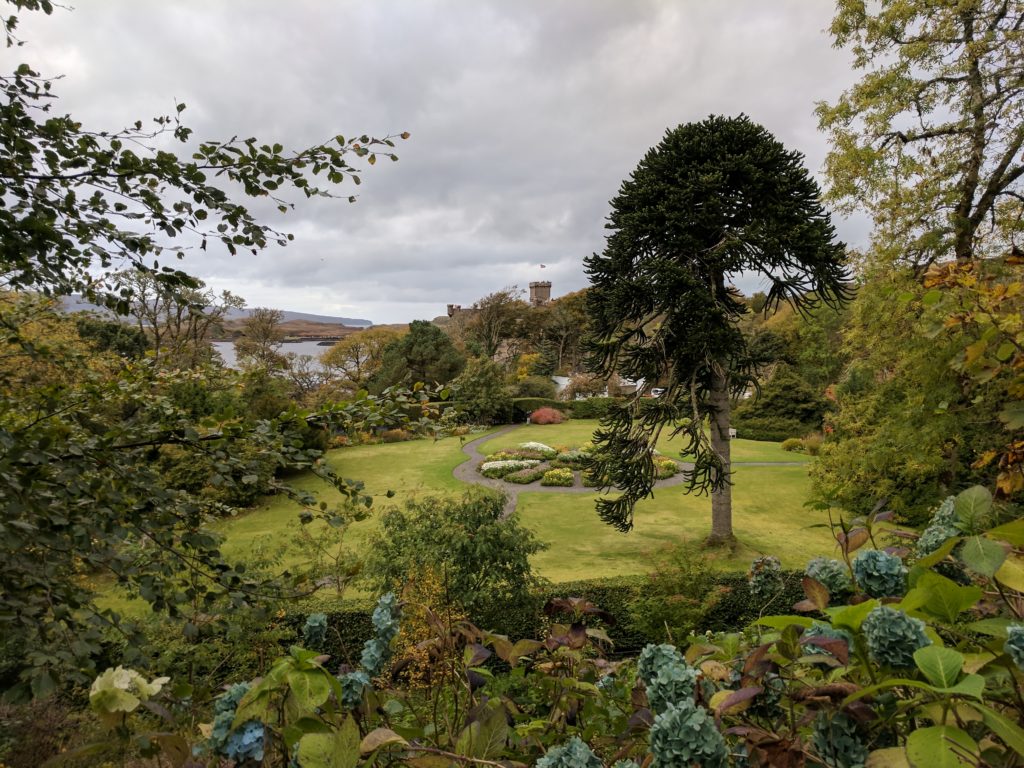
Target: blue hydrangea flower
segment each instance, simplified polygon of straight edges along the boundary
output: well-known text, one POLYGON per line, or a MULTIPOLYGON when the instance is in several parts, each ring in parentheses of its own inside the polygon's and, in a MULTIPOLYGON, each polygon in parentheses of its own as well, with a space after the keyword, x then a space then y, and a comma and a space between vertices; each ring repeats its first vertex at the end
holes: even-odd
POLYGON ((223 754, 237 763, 242 763, 248 760, 256 762, 262 762, 264 755, 264 746, 265 734, 263 724, 255 720, 250 720, 231 732, 223 749, 223 754))
POLYGON ((753 561, 748 576, 748 581, 750 592, 757 597, 764 599, 772 596, 782 589, 783 583, 780 560, 773 556, 760 556, 753 561))
POLYGON ((955 511, 955 496, 948 496, 938 507, 933 514, 930 523, 923 531, 916 544, 916 554, 920 557, 935 551, 950 538, 960 535, 959 519, 955 511))
POLYGON ((246 760, 262 761, 264 746, 264 725, 256 720, 247 721, 235 729, 231 728, 238 705, 251 686, 247 683, 241 683, 232 686, 214 702, 215 715, 208 746, 215 753, 239 762, 246 760))
POLYGON ((400 611, 397 599, 393 593, 388 593, 380 597, 371 618, 376 634, 364 643, 362 651, 359 669, 339 677, 342 687, 342 702, 344 706, 351 709, 357 707, 361 702, 364 689, 371 685, 371 678, 380 674, 390 652, 390 643, 398 633, 400 626, 400 611))
POLYGON ((327 623, 327 618, 325 614, 321 613, 313 613, 308 616, 303 627, 303 642, 306 648, 313 649, 321 649, 326 639, 327 623))
POLYGON ((828 768, 865 768, 869 750, 861 738, 855 722, 842 712, 829 716, 822 711, 815 720, 812 736, 812 743, 818 756, 828 768))
POLYGON ((546 755, 537 761, 536 768, 603 768, 602 762, 593 752, 586 743, 575 736, 564 744, 548 751, 546 755))
POLYGON ((722 735, 708 712, 691 700, 685 699, 671 706, 656 716, 650 732, 650 746, 653 757, 652 768, 679 768, 686 766, 698 765, 707 768, 726 768, 728 752, 722 735))
POLYGON ((831 596, 835 596, 851 589, 852 585, 851 579, 846 565, 838 560, 820 557, 816 557, 809 561, 805 571, 807 576, 816 580, 825 586, 831 596))
MULTIPOLYGON (((828 624, 815 621, 812 625, 804 630, 803 638, 812 638, 816 637, 837 640, 841 640, 846 642, 848 647, 852 648, 853 644, 853 637, 846 631, 841 629, 837 629, 828 624)), ((805 652, 809 654, 824 654, 831 655, 829 651, 825 648, 808 642, 804 647, 805 652)))
POLYGON ((339 677, 342 687, 342 704, 349 709, 353 709, 359 706, 362 701, 362 695, 365 688, 370 686, 371 682, 367 673, 361 670, 357 670, 346 674, 339 677))
POLYGON ((925 624, 920 620, 909 616, 902 611, 885 606, 879 606, 870 612, 861 626, 867 643, 869 655, 878 663, 894 667, 910 667, 914 665, 913 655, 915 651, 932 643, 925 633, 925 624))
POLYGON ((689 665, 674 646, 666 644, 659 645, 649 644, 643 649, 638 660, 638 675, 644 682, 651 709, 657 712, 663 711, 671 704, 693 698, 698 675, 697 671, 689 665))
POLYGON ((863 591, 872 597, 901 596, 905 593, 907 569, 899 558, 880 550, 866 550, 857 556, 852 563, 853 572, 857 582, 863 591))
POLYGON ((1024 670, 1024 625, 1018 624, 1007 627, 1007 639, 1002 650, 1010 655, 1015 664, 1022 670, 1024 670))

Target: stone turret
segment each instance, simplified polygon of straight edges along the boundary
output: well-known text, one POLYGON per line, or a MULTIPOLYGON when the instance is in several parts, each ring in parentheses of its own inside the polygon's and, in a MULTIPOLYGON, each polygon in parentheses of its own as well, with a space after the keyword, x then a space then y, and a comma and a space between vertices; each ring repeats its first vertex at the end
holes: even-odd
POLYGON ((551 291, 552 283, 549 281, 537 281, 529 283, 530 297, 530 304, 533 306, 542 306, 550 302, 551 298, 551 291))

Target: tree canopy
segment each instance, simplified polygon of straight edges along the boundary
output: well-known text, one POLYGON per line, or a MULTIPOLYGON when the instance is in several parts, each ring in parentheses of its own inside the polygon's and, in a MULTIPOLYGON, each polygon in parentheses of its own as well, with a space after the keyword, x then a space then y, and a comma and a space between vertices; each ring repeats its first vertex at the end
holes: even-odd
POLYGON ((688 490, 713 492, 712 539, 731 539, 731 511, 728 506, 729 459, 728 444, 729 394, 747 386, 752 366, 738 321, 747 307, 728 280, 741 272, 757 272, 768 282, 767 306, 786 300, 801 308, 840 302, 847 294, 844 251, 799 153, 786 150, 769 132, 746 117, 714 117, 668 130, 663 140, 648 152, 611 202, 606 249, 585 260, 592 287, 586 297, 592 333, 590 365, 595 372, 664 385, 666 393, 652 402, 637 396, 623 406, 612 408, 594 439, 600 450, 593 471, 607 486, 623 490, 618 498, 598 500, 601 518, 623 531, 631 529, 634 503, 650 494, 654 481, 653 450, 664 429, 685 435, 683 453, 693 454, 694 467, 686 472, 688 490), (710 416, 710 441, 702 426, 710 416))
MULTIPOLYGON (((224 247, 232 254, 292 239, 255 219, 238 198, 270 198, 285 212, 292 206, 282 195, 289 189, 305 197, 334 195, 334 185, 359 179, 351 158, 393 157, 393 140, 334 136, 327 143, 293 151, 254 138, 198 141, 181 121, 183 103, 145 128, 141 120, 122 130, 95 129, 57 111, 53 80, 24 63, 0 79, 0 286, 4 386, 0 388, 0 620, 5 689, 45 695, 60 681, 87 681, 103 632, 112 629, 128 637, 127 654, 136 649, 130 623, 115 611, 95 605, 92 580, 102 574, 169 615, 248 605, 286 586, 286 580, 271 584, 221 555, 218 537, 206 525, 217 504, 183 487, 160 469, 169 453, 210 470, 203 476, 216 486, 260 486, 263 465, 312 469, 349 499, 370 502, 358 482, 342 480, 320 462, 308 436, 334 428, 405 424, 404 395, 365 398, 311 415, 293 408, 260 421, 238 400, 204 420, 185 396, 206 380, 208 370, 163 370, 152 357, 128 364, 115 353, 99 353, 83 344, 72 323, 38 295, 80 292, 128 314, 134 293, 108 270, 144 272, 189 312, 191 292, 202 290, 200 282, 165 263, 188 248, 224 247)), ((332 513, 306 493, 293 493, 307 520, 332 513)), ((12 0, 16 10, 53 12, 48 0, 12 0)), ((16 46, 17 14, 1 19, 9 47, 16 46)), ((194 622, 181 622, 187 637, 200 632, 194 622)))
POLYGON ((829 133, 832 147, 826 162, 830 196, 846 211, 867 210, 875 221, 874 242, 894 261, 919 267, 952 256, 959 260, 995 255, 1009 249, 1021 227, 1024 130, 1024 10, 1020 3, 990 0, 962 3, 929 3, 907 0, 870 5, 860 0, 841 0, 830 29, 836 45, 852 50, 855 68, 866 70, 863 76, 833 104, 819 104, 820 127, 829 133))
POLYGON ((409 332, 389 343, 383 352, 380 368, 369 384, 372 392, 379 392, 387 387, 402 383, 447 384, 461 372, 465 365, 465 358, 455 347, 450 337, 429 321, 417 320, 410 323, 409 332))

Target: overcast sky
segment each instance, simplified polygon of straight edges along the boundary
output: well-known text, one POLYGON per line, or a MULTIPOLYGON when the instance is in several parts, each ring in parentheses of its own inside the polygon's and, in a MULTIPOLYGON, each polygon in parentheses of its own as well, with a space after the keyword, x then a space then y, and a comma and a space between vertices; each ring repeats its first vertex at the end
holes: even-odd
MULTIPOLYGON (((27 13, 19 33, 27 45, 4 54, 65 78, 55 86, 62 108, 93 129, 111 129, 172 111, 175 100, 186 102, 185 122, 202 138, 223 139, 238 134, 298 148, 336 135, 412 133, 397 149, 401 161, 365 169, 357 203, 300 200, 296 211, 268 222, 295 234, 295 243, 250 257, 213 253, 187 259, 184 267, 218 289, 227 288, 256 305, 398 323, 443 314, 447 303, 466 304, 506 286, 547 278, 557 296, 586 286, 583 258, 604 246, 603 224, 617 187, 668 128, 714 114, 748 113, 819 171, 827 149, 812 112, 816 101, 833 99, 854 80, 846 52, 834 50, 826 32, 833 6, 824 0, 679 0, 670 3, 629 0, 497 0, 340 2, 336 0, 83 0, 49 17, 27 13)), ((837 221, 840 235, 853 245, 865 241, 864 221, 837 221)), ((739 286, 749 292, 759 286, 746 278, 739 286)))

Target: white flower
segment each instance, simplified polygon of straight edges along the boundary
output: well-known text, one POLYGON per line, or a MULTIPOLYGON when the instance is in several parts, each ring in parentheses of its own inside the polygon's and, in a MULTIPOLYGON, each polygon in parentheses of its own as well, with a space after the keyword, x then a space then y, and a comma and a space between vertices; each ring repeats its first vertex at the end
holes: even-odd
POLYGON ((160 677, 148 682, 138 671, 119 666, 115 668, 109 668, 95 679, 90 690, 90 705, 102 718, 112 725, 116 724, 121 715, 132 712, 144 701, 157 694, 170 679, 169 677, 160 677))
POLYGON ((535 451, 545 453, 555 453, 554 449, 542 443, 533 441, 535 442, 526 442, 519 445, 519 449, 524 450, 535 451))
POLYGON ((541 462, 539 460, 521 459, 503 460, 486 462, 480 465, 480 471, 484 472, 497 469, 503 469, 507 468, 513 471, 527 468, 535 466, 541 462))

